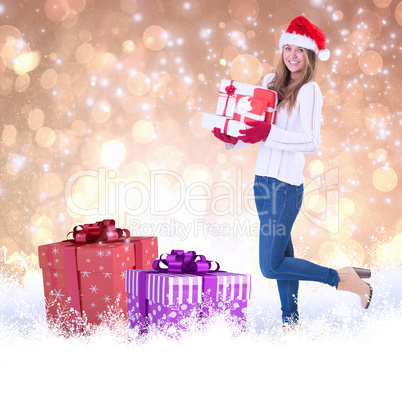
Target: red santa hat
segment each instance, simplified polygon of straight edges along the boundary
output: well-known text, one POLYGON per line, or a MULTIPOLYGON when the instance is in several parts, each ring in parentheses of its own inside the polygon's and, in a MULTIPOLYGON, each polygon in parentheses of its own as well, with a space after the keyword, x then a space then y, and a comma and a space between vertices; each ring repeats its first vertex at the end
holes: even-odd
POLYGON ((288 28, 285 33, 283 33, 280 39, 279 44, 280 49, 283 49, 283 45, 296 45, 313 51, 318 55, 319 59, 325 61, 329 59, 330 55, 330 51, 325 48, 326 35, 320 28, 314 25, 303 16, 299 16, 292 20, 288 28))

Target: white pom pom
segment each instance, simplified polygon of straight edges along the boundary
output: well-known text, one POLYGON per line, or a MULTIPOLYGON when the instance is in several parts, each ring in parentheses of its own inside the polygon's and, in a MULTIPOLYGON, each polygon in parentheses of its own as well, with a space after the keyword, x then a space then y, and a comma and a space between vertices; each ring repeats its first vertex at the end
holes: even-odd
POLYGON ((327 49, 323 49, 325 50, 321 50, 318 55, 319 59, 323 61, 327 61, 330 57, 330 51, 327 49))

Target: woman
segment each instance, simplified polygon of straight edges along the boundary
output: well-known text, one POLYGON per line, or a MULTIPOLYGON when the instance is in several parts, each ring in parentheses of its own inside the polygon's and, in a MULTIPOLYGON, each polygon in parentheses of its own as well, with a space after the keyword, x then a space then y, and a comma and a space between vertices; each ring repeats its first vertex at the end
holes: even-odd
POLYGON ((277 280, 282 312, 282 320, 285 328, 295 328, 299 320, 298 305, 298 289, 300 280, 315 281, 325 283, 338 289, 355 293, 360 297, 363 308, 369 308, 372 296, 372 287, 359 277, 370 277, 370 270, 345 267, 338 271, 315 264, 305 260, 295 258, 291 237, 291 230, 302 203, 304 178, 302 172, 305 162, 303 153, 313 153, 317 150, 320 140, 320 125, 322 102, 322 96, 317 83, 313 81, 315 76, 317 53, 320 59, 325 60, 329 58, 329 51, 325 49, 325 33, 301 16, 294 19, 280 39, 279 45, 283 53, 275 74, 268 74, 263 81, 263 86, 278 92, 279 96, 278 114, 274 125, 261 121, 248 123, 251 128, 239 131, 243 135, 235 138, 223 133, 216 127, 213 131, 214 135, 224 142, 227 150, 237 150, 248 144, 260 143, 255 169, 255 178, 254 189, 256 205, 260 221, 259 254, 260 267, 264 277, 277 280))

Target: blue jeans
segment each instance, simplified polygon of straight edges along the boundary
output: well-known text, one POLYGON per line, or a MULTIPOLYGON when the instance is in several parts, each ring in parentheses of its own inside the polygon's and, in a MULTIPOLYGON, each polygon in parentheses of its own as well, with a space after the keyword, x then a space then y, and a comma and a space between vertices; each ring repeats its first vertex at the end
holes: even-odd
POLYGON ((293 323, 299 321, 298 304, 298 289, 300 280, 321 282, 333 286, 337 286, 340 279, 336 270, 324 267, 302 259, 295 258, 291 235, 291 231, 295 220, 301 207, 303 196, 303 185, 295 186, 270 177, 255 176, 254 191, 256 206, 260 222, 259 249, 259 262, 263 276, 270 279, 276 279, 280 297, 283 323, 293 323))

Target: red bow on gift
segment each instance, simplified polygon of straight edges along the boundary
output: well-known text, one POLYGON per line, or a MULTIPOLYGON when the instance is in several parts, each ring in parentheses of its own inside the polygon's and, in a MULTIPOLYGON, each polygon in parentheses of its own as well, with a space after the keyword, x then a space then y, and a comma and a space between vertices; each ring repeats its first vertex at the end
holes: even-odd
POLYGON ((225 92, 229 95, 233 95, 235 92, 237 88, 231 83, 230 85, 225 87, 225 92))
POLYGON ((116 228, 114 220, 104 220, 91 224, 87 224, 75 226, 73 229, 73 231, 68 233, 67 236, 72 232, 74 239, 77 243, 108 242, 124 239, 130 237, 130 233, 128 229, 124 229, 116 228))

